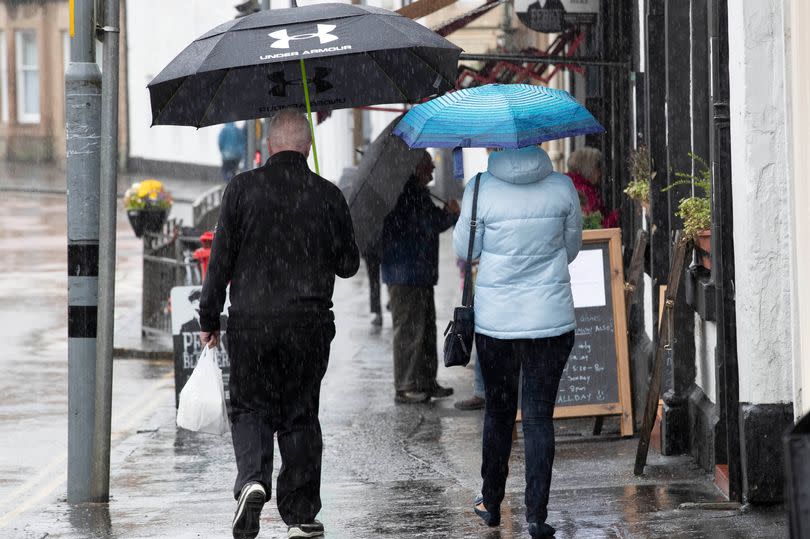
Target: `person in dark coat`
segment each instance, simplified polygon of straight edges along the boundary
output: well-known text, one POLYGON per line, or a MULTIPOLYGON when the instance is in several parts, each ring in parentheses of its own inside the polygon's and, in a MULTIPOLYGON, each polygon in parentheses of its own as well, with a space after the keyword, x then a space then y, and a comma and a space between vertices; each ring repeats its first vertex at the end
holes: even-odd
POLYGON ((335 331, 332 299, 335 277, 351 278, 359 268, 359 255, 347 202, 337 187, 309 170, 306 159, 311 147, 310 128, 304 117, 294 112, 281 112, 272 119, 269 130, 269 161, 262 167, 240 174, 231 181, 225 190, 201 301, 201 340, 215 347, 219 339, 219 323, 227 286, 230 282, 228 349, 231 363, 230 388, 232 435, 238 473, 233 491, 238 503, 232 526, 234 538, 254 538, 258 534, 261 509, 271 493, 274 434, 277 438, 283 464, 277 480, 277 505, 281 517, 288 526, 288 537, 314 537, 323 534, 323 525, 314 519, 322 507, 320 497, 322 438, 318 416, 320 388, 335 331))
POLYGON ((403 190, 394 209, 385 219, 382 237, 382 279, 388 286, 394 331, 393 345, 395 389, 395 400, 399 403, 416 403, 452 395, 453 389, 441 387, 436 380, 438 364, 434 288, 438 281, 439 234, 453 226, 457 220, 460 209, 456 200, 449 201, 445 208, 439 208, 432 202, 427 185, 431 181, 434 168, 430 155, 423 149, 423 156, 403 190))

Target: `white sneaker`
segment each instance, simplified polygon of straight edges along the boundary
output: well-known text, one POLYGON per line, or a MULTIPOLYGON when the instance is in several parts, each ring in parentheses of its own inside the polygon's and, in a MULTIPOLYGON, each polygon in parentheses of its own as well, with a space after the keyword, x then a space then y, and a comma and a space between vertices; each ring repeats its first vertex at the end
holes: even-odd
POLYGON ((304 524, 297 524, 288 527, 288 539, 297 538, 309 538, 322 536, 324 533, 324 527, 322 523, 315 519, 312 523, 304 524))
POLYGON ((237 507, 232 526, 233 535, 234 539, 253 539, 258 535, 260 527, 260 517, 263 506, 266 500, 266 494, 265 490, 261 484, 255 482, 251 482, 244 485, 241 492, 238 500, 237 507))

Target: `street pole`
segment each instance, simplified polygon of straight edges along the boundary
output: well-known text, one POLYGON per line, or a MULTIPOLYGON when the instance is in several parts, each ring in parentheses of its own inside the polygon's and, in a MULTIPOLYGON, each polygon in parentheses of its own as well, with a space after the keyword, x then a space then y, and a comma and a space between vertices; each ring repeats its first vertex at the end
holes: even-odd
POLYGON ((97 502, 109 502, 112 387, 113 362, 116 242, 118 145, 118 130, 119 40, 119 20, 120 0, 105 0, 103 28, 103 56, 101 118, 101 135, 99 256, 98 337, 96 361, 95 424, 93 435, 93 465, 91 477, 91 498, 97 502))
POLYGON ((71 59, 65 75, 66 111, 67 252, 68 272, 68 503, 79 503, 93 501, 91 484, 95 417, 95 406, 99 241, 99 198, 101 103, 101 74, 94 60, 95 40, 94 0, 73 0, 71 19, 71 59))

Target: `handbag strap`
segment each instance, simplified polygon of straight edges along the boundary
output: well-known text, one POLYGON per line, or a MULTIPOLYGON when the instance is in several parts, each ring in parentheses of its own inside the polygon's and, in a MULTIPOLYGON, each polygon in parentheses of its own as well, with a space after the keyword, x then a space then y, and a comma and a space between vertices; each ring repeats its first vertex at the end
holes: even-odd
POLYGON ((477 201, 478 197, 481 173, 478 173, 475 180, 470 225, 469 241, 468 250, 465 266, 464 287, 462 297, 462 306, 468 307, 472 306, 472 255, 474 247, 476 229, 477 227, 477 201))

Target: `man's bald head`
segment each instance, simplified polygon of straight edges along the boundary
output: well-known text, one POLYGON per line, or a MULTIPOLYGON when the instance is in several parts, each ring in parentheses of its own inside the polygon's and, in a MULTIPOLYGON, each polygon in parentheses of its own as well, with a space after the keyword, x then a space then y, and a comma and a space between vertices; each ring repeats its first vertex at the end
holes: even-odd
POLYGON ((270 155, 285 151, 294 151, 302 154, 308 157, 311 146, 311 131, 306 117, 299 113, 291 111, 281 111, 274 116, 270 122, 268 132, 268 146, 270 155))

